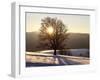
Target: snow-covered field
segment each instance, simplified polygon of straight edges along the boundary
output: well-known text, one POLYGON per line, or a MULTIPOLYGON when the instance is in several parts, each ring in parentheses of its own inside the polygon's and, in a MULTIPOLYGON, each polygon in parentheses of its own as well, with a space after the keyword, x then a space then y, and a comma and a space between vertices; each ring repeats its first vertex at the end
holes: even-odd
MULTIPOLYGON (((74 56, 79 56, 80 54, 84 54, 83 55, 89 52, 89 49, 68 49, 66 52, 66 53, 69 52, 74 56)), ((54 51, 52 50, 43 50, 45 51, 40 51, 37 53, 49 54, 53 54, 54 51)), ((56 54, 59 54, 59 50, 55 51, 58 53, 56 54)), ((32 52, 32 54, 33 54, 33 53, 32 52)))
MULTIPOLYGON (((57 54, 57 56, 54 56, 53 54, 53 50, 45 50, 45 51, 31 52, 26 52, 26 67, 39 66, 54 66, 59 65, 57 66, 62 65, 78 65, 82 64, 80 65, 85 64, 89 64, 90 62, 89 58, 85 57, 81 57, 73 56, 63 55, 57 54)), ((76 51, 71 50, 74 52, 77 52, 78 55, 78 52, 76 51)), ((79 50, 80 52, 82 51, 80 50, 79 50)), ((57 52, 58 54, 58 51, 57 52)))

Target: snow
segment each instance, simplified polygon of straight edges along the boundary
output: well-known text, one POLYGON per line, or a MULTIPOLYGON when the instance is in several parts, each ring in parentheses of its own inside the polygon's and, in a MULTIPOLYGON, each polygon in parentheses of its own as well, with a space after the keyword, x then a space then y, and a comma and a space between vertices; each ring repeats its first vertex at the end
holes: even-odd
MULTIPOLYGON (((74 56, 79 56, 81 54, 85 55, 85 54, 89 52, 89 49, 68 49, 66 52, 66 53, 69 52, 74 56)), ((33 52, 32 51, 32 55, 34 53, 38 54, 39 53, 48 54, 46 55, 51 54, 53 54, 54 50, 43 50, 45 51, 33 52)), ((56 54, 59 54, 59 50, 55 51, 58 53, 56 54)), ((27 54, 28 54, 28 53, 27 52, 27 54)))
MULTIPOLYGON (((85 57, 70 56, 66 55, 62 55, 58 54, 55 56, 53 54, 53 50, 45 50, 45 51, 31 52, 26 52, 26 67, 37 66, 54 66, 59 65, 57 66, 64 65, 78 65, 85 64, 89 64, 90 62, 89 58, 85 57)), ((77 54, 83 50, 83 52, 85 51, 89 51, 86 49, 82 50, 84 49, 80 50, 82 49, 78 50, 74 50, 72 49, 71 51, 76 53, 73 54, 77 54)))

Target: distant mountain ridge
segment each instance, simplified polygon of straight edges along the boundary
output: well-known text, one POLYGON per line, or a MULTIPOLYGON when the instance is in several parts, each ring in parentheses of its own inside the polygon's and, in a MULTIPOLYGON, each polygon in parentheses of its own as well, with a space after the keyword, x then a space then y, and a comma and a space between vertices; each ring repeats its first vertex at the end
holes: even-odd
MULTIPOLYGON (((74 49, 85 48, 89 49, 89 34, 85 33, 69 33, 68 40, 66 42, 66 48, 74 49)), ((38 48, 39 42, 39 38, 38 34, 40 33, 34 32, 26 32, 26 51, 36 51, 41 50, 38 48)))

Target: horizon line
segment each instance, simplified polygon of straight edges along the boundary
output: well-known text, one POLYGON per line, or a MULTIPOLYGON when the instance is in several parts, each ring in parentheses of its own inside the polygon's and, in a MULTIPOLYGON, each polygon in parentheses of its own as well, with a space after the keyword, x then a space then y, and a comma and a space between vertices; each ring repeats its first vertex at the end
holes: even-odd
MULTIPOLYGON (((76 33, 87 34, 91 34, 87 32, 66 32, 69 33, 76 33)), ((34 32, 39 33, 38 31, 29 31, 25 33, 30 33, 34 32)))

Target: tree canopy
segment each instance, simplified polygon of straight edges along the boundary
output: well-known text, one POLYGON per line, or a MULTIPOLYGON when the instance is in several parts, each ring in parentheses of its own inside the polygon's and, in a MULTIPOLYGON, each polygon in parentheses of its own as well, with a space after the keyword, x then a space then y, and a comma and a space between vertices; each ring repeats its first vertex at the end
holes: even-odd
POLYGON ((41 25, 39 37, 40 37, 40 42, 42 46, 43 47, 47 47, 49 49, 53 49, 54 51, 54 55, 56 55, 56 50, 63 49, 64 49, 65 45, 66 45, 65 42, 67 38, 68 34, 67 33, 68 30, 66 25, 62 22, 63 21, 56 18, 46 17, 43 19, 41 19, 41 25))

